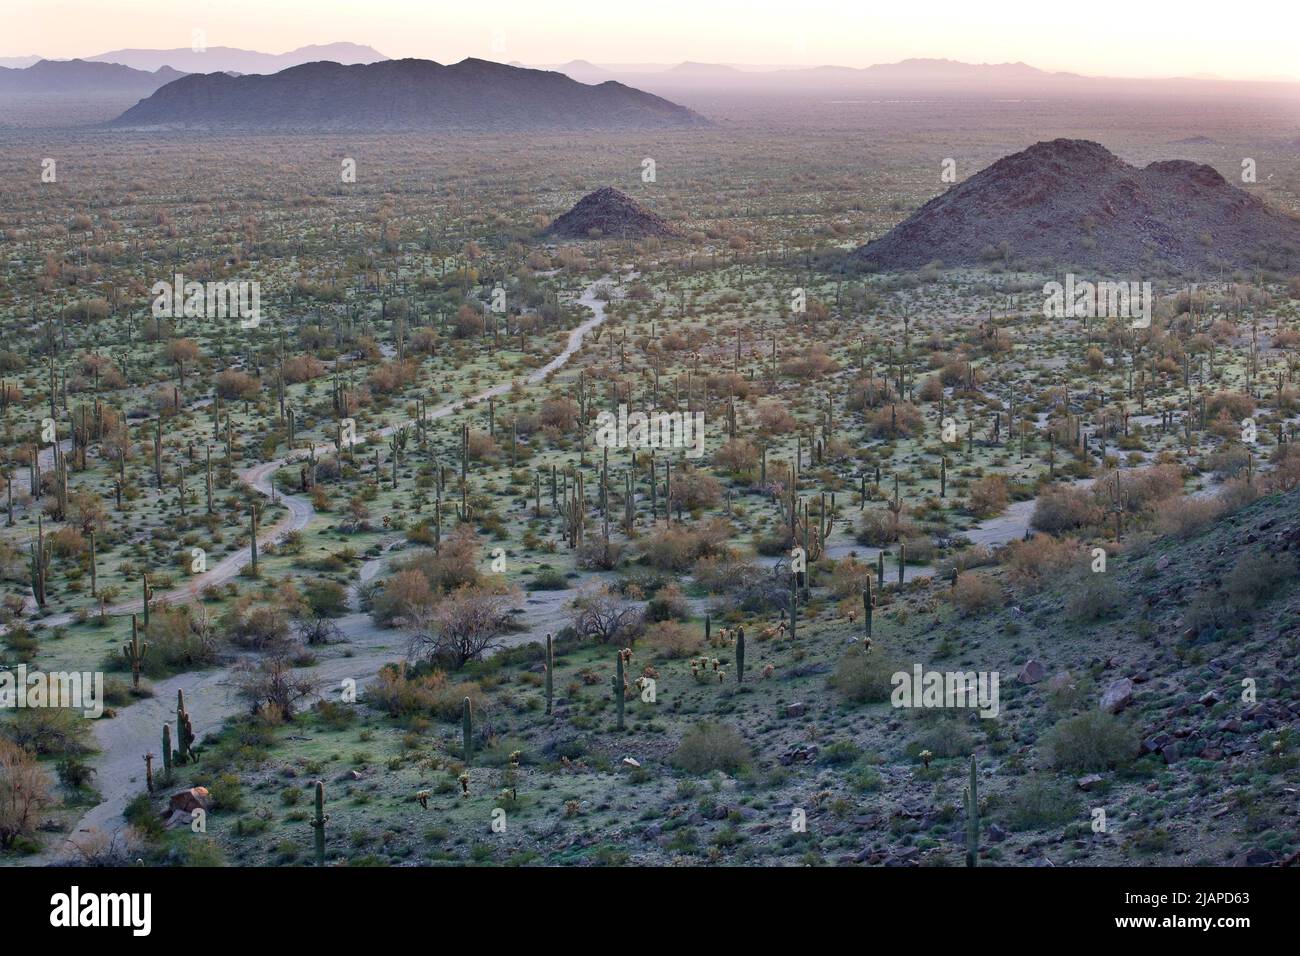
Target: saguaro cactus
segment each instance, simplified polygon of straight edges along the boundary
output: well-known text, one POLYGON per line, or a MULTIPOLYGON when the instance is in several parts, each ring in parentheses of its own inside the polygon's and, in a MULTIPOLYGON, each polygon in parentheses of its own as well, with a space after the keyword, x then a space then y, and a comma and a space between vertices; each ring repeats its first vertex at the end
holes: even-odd
POLYGON ((470 697, 464 697, 462 705, 462 728, 464 760, 467 766, 472 762, 472 735, 473 729, 470 697))
POLYGON ((140 642, 138 632, 138 623, 136 615, 132 615, 132 635, 131 640, 123 645, 123 653, 131 668, 133 684, 133 688, 138 689, 142 664, 149 647, 148 642, 140 642))
POLYGON ((173 760, 172 734, 170 724, 165 723, 162 732, 163 762, 165 775, 169 780, 172 774, 173 760))
POLYGON ((251 572, 255 577, 258 573, 258 555, 257 544, 258 522, 258 510, 255 504, 250 510, 250 546, 251 572))
POLYGON ((195 758, 193 747, 195 738, 190 717, 184 705, 183 690, 177 689, 177 726, 178 746, 177 755, 178 763, 183 764, 189 762, 195 758))
POLYGON ((735 658, 736 663, 737 683, 743 682, 745 661, 745 637, 743 625, 737 629, 736 651, 735 658))
POLYGON ((49 563, 49 553, 45 550, 42 521, 41 517, 38 513, 38 534, 31 544, 31 572, 33 595, 39 607, 45 607, 47 597, 46 586, 49 563))
POLYGON ((552 636, 549 632, 546 636, 545 657, 545 695, 546 701, 545 712, 548 716, 552 713, 553 701, 554 653, 552 636))
POLYGON ((322 868, 325 864, 325 848, 326 836, 325 829, 329 816, 324 813, 324 786, 323 781, 318 780, 315 785, 315 815, 311 823, 314 830, 315 856, 317 866, 322 868))
POLYGON ((141 576, 142 588, 143 614, 143 624, 147 631, 150 621, 150 604, 153 594, 153 590, 148 581, 148 577, 147 573, 142 572, 141 576))
POLYGON ((624 656, 620 650, 616 662, 616 673, 612 681, 612 690, 616 708, 617 722, 616 726, 619 731, 624 730, 625 706, 625 698, 626 694, 624 670, 624 656))
POLYGON ((970 760, 969 784, 964 793, 964 801, 967 821, 966 826, 966 863, 969 868, 977 866, 979 838, 979 817, 976 760, 973 755, 970 760))

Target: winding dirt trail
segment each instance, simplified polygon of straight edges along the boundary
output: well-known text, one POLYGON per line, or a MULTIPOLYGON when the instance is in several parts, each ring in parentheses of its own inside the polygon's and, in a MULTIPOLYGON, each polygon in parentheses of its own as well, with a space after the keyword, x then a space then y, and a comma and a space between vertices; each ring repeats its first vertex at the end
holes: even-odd
MULTIPOLYGON (((236 694, 233 665, 211 670, 178 674, 153 684, 155 696, 122 709, 115 718, 95 720, 92 728, 99 750, 92 761, 96 774, 93 783, 104 799, 85 813, 67 837, 24 861, 30 865, 52 865, 76 856, 76 849, 68 843, 82 841, 92 829, 111 834, 123 826, 122 813, 132 796, 144 787, 144 753, 160 751, 162 724, 174 720, 177 692, 183 690, 186 706, 201 739, 205 733, 241 711, 244 706, 236 694)), ((355 680, 358 688, 375 676, 381 666, 402 655, 406 638, 398 631, 376 627, 366 613, 353 612, 336 621, 346 641, 333 647, 339 653, 323 658, 305 671, 322 690, 339 687, 344 679, 355 680)), ((606 320, 605 303, 596 297, 597 290, 607 284, 607 276, 589 285, 577 301, 591 310, 594 315, 570 331, 564 350, 522 381, 533 385, 564 366, 582 346, 587 335, 606 320)), ((241 548, 183 585, 155 596, 154 603, 192 599, 204 588, 232 581, 250 561, 249 551, 241 548)), ((280 540, 286 533, 305 529, 317 514, 307 497, 277 493, 275 499, 289 508, 289 515, 259 536, 259 547, 280 540)), ((276 470, 309 455, 305 449, 239 472, 239 480, 271 499, 276 470)), ((470 404, 506 394, 517 384, 513 380, 427 411, 426 421, 448 417, 470 404)), ((362 565, 360 583, 367 583, 381 572, 387 559, 383 556, 362 565)), ((137 598, 112 606, 108 613, 116 615, 141 611, 143 599, 137 598)), ((415 423, 413 418, 371 432, 381 437, 415 423)), ((44 618, 42 624, 51 628, 73 620, 70 613, 44 618)), ((540 626, 545 627, 557 609, 548 607, 540 626)), ((317 454, 333 450, 333 443, 314 446, 317 454)))

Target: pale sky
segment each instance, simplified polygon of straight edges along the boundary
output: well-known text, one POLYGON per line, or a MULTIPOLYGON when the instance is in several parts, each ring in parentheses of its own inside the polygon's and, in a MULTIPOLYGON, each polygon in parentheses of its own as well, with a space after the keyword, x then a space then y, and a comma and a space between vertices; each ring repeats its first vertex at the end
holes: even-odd
POLYGON ((189 47, 194 29, 205 30, 208 46, 231 46, 277 53, 308 44, 345 40, 370 45, 389 57, 424 57, 447 63, 469 56, 546 65, 580 58, 599 63, 674 63, 684 60, 775 65, 831 64, 858 67, 912 57, 944 57, 971 62, 1023 61, 1044 69, 1129 77, 1210 74, 1239 79, 1300 77, 1300 4, 1295 0, 1260 0, 1232 3, 1204 0, 1099 0, 1067 5, 1057 0, 591 0, 477 0, 453 4, 443 0, 0 0, 0 56, 40 55, 63 58, 93 55, 121 47, 162 48, 189 47))

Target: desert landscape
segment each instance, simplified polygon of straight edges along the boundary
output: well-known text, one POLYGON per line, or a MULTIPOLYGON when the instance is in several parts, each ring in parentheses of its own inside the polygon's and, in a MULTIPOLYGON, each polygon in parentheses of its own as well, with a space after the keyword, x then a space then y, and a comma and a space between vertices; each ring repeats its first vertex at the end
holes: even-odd
POLYGON ((1121 82, 918 59, 855 75, 733 77, 701 63, 670 71, 385 58, 344 43, 336 61, 256 54, 206 72, 162 49, 10 66, 0 76, 0 578, 0 866, 1095 867, 1287 867, 1299 858, 1300 467, 1300 85, 1193 80, 1121 82), (83 700, 41 700, 41 675, 81 675, 83 700))

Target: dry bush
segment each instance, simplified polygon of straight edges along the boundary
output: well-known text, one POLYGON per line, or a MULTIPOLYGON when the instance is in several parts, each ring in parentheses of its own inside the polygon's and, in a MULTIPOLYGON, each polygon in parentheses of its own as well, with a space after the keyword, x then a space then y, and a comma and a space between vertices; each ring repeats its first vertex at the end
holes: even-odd
POLYGON ((721 446, 713 456, 714 463, 730 472, 743 475, 748 475, 753 473, 759 463, 759 453, 753 444, 743 439, 734 439, 728 441, 721 446))
POLYGON ((1031 521, 1032 528, 1052 534, 1081 530, 1099 525, 1105 516, 1103 510, 1089 490, 1063 486, 1055 486, 1047 489, 1039 496, 1031 521))
POLYGON ((255 401, 260 394, 261 384, 258 379, 246 373, 233 369, 228 369, 218 374, 215 379, 216 391, 221 398, 228 400, 236 400, 255 401))
POLYGON ((445 672, 437 669, 414 677, 409 671, 406 662, 398 664, 386 664, 380 670, 375 681, 366 688, 366 701, 372 705, 383 709, 393 716, 403 716, 426 713, 445 721, 459 720, 462 714, 463 700, 468 697, 475 715, 483 712, 487 702, 478 682, 450 682, 445 672))
POLYGON ((1000 602, 1002 595, 1001 589, 996 582, 989 574, 981 572, 967 572, 958 576, 956 583, 952 590, 952 600, 964 617, 973 616, 987 611, 1000 602))
POLYGON ((692 627, 677 621, 661 621, 648 626, 642 639, 643 646, 648 646, 653 657, 666 660, 684 659, 698 654, 703 644, 703 635, 692 627))
POLYGON ((572 603, 575 610, 573 627, 580 636, 593 639, 601 643, 617 642, 621 645, 630 645, 641 632, 644 626, 644 615, 641 609, 616 595, 607 585, 592 582, 583 586, 572 603))
POLYGON ((882 407, 872 416, 870 428, 872 435, 877 438, 890 439, 913 436, 921 432, 924 422, 921 410, 911 403, 897 403, 882 407))
POLYGON ((669 497, 673 508, 680 508, 688 512, 716 506, 722 498, 722 484, 716 478, 694 467, 685 467, 675 471, 672 476, 669 497))
POLYGON ((18 839, 33 834, 44 810, 51 803, 51 781, 32 755, 20 745, 0 737, 0 848, 11 849, 18 839))
POLYGON ((1155 530, 1162 535, 1171 535, 1182 538, 1188 538, 1212 522, 1224 512, 1224 503, 1217 498, 1202 498, 1182 497, 1167 499, 1157 504, 1154 511, 1155 530))
POLYGON ((1012 579, 1018 584, 1029 586, 1040 586, 1047 577, 1054 575, 1083 560, 1084 554, 1082 545, 1076 540, 1057 538, 1047 534, 1037 534, 1026 540, 1016 540, 1008 543, 1001 555, 1002 563, 1009 568, 1012 579))
POLYGON ((650 565, 661 570, 687 571, 699 558, 724 555, 730 535, 730 526, 719 518, 691 525, 676 524, 659 527, 640 543, 641 554, 650 565))
POLYGON ((977 517, 985 518, 1000 514, 1007 506, 1009 499, 1007 480, 1003 475, 990 475, 975 481, 969 486, 968 505, 971 512, 977 517))

